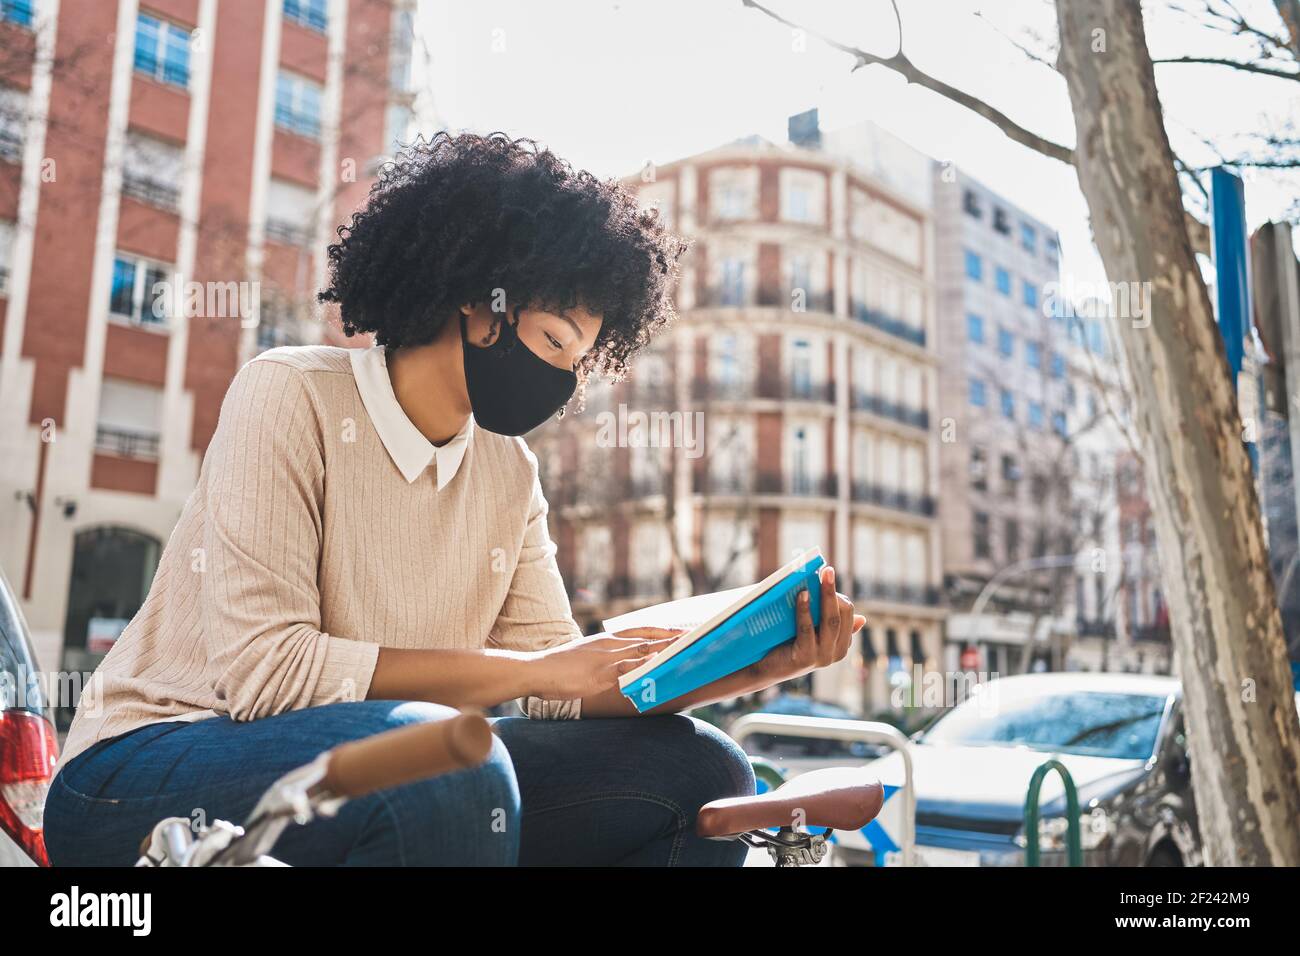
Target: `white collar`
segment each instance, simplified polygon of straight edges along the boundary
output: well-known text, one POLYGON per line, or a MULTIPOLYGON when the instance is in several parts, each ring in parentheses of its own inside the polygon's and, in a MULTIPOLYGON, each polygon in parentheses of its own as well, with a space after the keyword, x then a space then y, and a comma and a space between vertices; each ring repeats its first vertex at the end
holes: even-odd
POLYGON ((352 349, 350 356, 354 376, 362 401, 379 436, 390 456, 408 483, 414 482, 432 462, 436 461, 437 487, 440 491, 454 478, 463 460, 473 428, 472 414, 458 434, 441 446, 435 446, 413 425, 397 401, 387 369, 385 346, 376 346, 365 349, 352 349))

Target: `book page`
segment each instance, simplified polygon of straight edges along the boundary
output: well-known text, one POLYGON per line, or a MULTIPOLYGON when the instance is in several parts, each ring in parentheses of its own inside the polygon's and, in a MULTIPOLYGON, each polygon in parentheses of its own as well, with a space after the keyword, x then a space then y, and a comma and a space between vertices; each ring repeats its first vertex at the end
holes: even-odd
POLYGON ((610 633, 636 627, 652 627, 688 630, 713 617, 753 589, 754 585, 748 585, 738 588, 680 599, 625 613, 601 622, 604 630, 610 633))

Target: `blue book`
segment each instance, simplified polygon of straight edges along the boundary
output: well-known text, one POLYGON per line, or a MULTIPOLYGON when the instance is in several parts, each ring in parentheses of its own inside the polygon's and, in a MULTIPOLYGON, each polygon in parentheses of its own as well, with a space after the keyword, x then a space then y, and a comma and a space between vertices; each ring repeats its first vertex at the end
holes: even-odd
POLYGON ((799 592, 807 589, 810 595, 810 611, 814 626, 819 626, 821 589, 817 571, 825 564, 818 548, 804 553, 756 585, 671 602, 627 614, 604 622, 605 629, 610 632, 636 627, 687 628, 686 632, 661 652, 619 679, 620 690, 641 713, 756 663, 771 650, 795 637, 796 627, 795 603, 799 592))

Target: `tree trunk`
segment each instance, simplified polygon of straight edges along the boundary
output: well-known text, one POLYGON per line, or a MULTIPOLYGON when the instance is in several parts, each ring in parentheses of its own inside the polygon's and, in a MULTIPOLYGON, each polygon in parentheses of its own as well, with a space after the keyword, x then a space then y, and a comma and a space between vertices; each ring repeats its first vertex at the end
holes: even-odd
POLYGON ((1185 702, 1194 789, 1207 864, 1216 865, 1300 865, 1300 729, 1252 472, 1243 443, 1237 400, 1208 296, 1190 245, 1172 153, 1166 136, 1139 5, 1131 0, 1056 0, 1060 37, 1059 68, 1067 80, 1076 123, 1078 178, 1090 210, 1094 234, 1110 282, 1151 282, 1146 321, 1119 316, 1116 323, 1130 369, 1156 527, 1162 573, 1185 702))

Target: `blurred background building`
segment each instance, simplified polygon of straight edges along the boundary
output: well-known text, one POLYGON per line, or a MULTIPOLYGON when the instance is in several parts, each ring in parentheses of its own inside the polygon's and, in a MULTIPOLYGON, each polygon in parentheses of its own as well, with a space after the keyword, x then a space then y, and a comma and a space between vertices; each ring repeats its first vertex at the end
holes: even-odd
POLYGON ((814 113, 793 117, 787 145, 751 139, 647 170, 628 182, 675 228, 692 239, 678 295, 679 322, 618 386, 592 390, 585 413, 529 436, 542 461, 562 566, 580 621, 592 627, 613 612, 681 595, 754 582, 787 561, 799 549, 819 545, 840 576, 838 585, 870 615, 871 624, 846 662, 816 676, 815 696, 863 711, 886 707, 893 686, 907 694, 917 671, 938 666, 942 641, 941 568, 935 501, 938 475, 933 231, 928 211, 823 144, 814 113), (698 453, 673 438, 672 418, 612 441, 599 425, 670 413, 688 430, 702 411, 698 453))
POLYGON ((91 669, 142 603, 162 548, 193 486, 229 381, 240 364, 263 347, 340 338, 310 305, 324 278, 325 249, 334 226, 365 198, 376 162, 405 131, 410 108, 411 6, 399 0, 103 0, 4 0, 0 25, 0 316, 3 320, 3 363, 0 367, 0 560, 32 628, 38 658, 46 668, 91 669))
POLYGON ((1067 617, 1061 600, 1069 593, 1070 557, 1076 553, 1069 521, 1072 492, 1066 439, 1069 378, 1065 328, 1054 324, 1043 308, 1044 290, 1059 280, 1059 249, 1056 231, 955 169, 936 164, 934 171, 941 375, 939 411, 946 427, 940 446, 945 595, 954 610, 947 633, 949 666, 1006 674, 1026 671, 1038 645, 1050 646, 1067 617))

